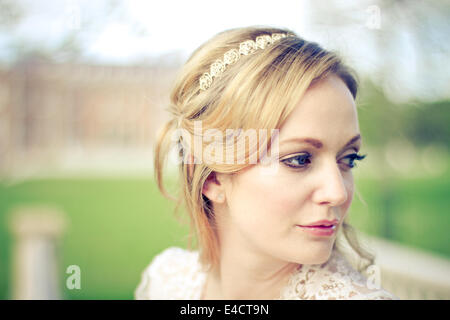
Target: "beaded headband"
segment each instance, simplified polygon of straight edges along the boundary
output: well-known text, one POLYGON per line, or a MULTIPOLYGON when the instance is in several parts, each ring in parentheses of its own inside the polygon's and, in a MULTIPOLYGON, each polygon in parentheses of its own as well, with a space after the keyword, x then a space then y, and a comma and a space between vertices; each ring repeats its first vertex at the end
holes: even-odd
POLYGON ((204 91, 208 89, 212 85, 213 79, 225 71, 226 67, 233 64, 239 60, 242 55, 248 55, 253 53, 259 49, 264 49, 278 40, 293 35, 282 33, 274 33, 270 35, 263 35, 259 36, 254 40, 248 40, 241 42, 238 49, 232 49, 228 51, 224 54, 223 60, 219 59, 214 62, 210 65, 210 71, 203 74, 199 79, 200 89, 204 91))

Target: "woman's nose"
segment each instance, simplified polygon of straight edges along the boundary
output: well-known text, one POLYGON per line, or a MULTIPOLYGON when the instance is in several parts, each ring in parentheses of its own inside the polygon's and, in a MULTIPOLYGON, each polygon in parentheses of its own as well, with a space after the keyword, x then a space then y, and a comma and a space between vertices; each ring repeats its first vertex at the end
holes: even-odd
POLYGON ((320 179, 319 184, 318 190, 316 190, 316 201, 321 204, 328 204, 332 206, 337 206, 341 205, 347 201, 348 197, 345 180, 339 167, 339 165, 334 162, 334 163, 324 165, 323 171, 319 178, 320 179))

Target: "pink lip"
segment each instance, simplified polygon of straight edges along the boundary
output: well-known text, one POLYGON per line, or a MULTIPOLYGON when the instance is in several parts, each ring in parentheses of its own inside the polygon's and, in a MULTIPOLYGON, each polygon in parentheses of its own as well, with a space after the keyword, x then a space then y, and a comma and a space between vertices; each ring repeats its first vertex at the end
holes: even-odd
POLYGON ((300 228, 304 231, 311 234, 319 236, 330 236, 334 234, 335 230, 335 226, 325 227, 305 227, 297 225, 300 228))
POLYGON ((334 234, 337 227, 338 221, 336 219, 331 221, 329 220, 322 220, 306 225, 296 225, 304 231, 314 235, 321 236, 330 236, 334 234))
POLYGON ((304 227, 321 226, 329 226, 336 225, 338 224, 338 220, 336 219, 332 220, 320 220, 309 224, 299 225, 300 226, 304 227))

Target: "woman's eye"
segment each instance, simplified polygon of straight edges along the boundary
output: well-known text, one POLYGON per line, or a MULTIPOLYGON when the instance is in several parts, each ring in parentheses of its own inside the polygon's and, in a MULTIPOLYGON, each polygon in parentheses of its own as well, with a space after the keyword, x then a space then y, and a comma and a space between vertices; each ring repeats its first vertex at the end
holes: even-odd
POLYGON ((348 165, 350 168, 354 168, 356 165, 357 164, 353 162, 356 160, 361 160, 365 158, 367 156, 365 155, 360 155, 356 153, 352 154, 351 154, 343 158, 345 159, 349 159, 350 161, 348 165))
MULTIPOLYGON (((301 154, 281 161, 289 167, 296 168, 304 168, 308 166, 311 162, 311 155, 309 154, 301 154)), ((356 160, 360 160, 364 159, 367 155, 360 155, 356 153, 347 156, 342 159, 347 159, 350 161, 346 164, 350 168, 352 168, 356 167, 355 159, 356 160)))
POLYGON ((307 166, 311 161, 310 162, 311 155, 309 154, 301 154, 294 157, 283 160, 281 161, 284 163, 288 166, 294 168, 302 168, 307 166))

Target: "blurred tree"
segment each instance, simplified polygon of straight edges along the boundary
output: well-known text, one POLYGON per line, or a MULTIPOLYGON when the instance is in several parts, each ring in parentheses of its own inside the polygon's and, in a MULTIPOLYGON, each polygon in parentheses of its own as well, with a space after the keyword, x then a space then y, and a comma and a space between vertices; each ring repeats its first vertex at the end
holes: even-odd
POLYGON ((390 98, 402 102, 417 98, 423 100, 444 99, 450 98, 448 91, 450 80, 450 66, 443 62, 447 60, 450 52, 450 43, 448 39, 450 32, 450 4, 448 0, 411 1, 399 0, 372 0, 350 1, 333 0, 335 1, 311 1, 311 28, 316 29, 324 33, 326 38, 331 41, 364 44, 353 46, 350 51, 359 51, 358 57, 367 56, 366 64, 371 66, 368 76, 383 89, 390 98))
POLYGON ((407 134, 412 140, 421 145, 426 145, 432 142, 440 143, 444 145, 448 145, 450 138, 450 100, 443 100, 419 105, 419 107, 413 108, 406 113, 407 123, 408 124, 405 130, 407 134))
MULTIPOLYGON (((0 59, 7 57, 11 60, 10 63, 14 63, 20 61, 34 59, 42 59, 57 62, 67 61, 74 62, 82 59, 85 48, 85 40, 94 34, 100 32, 106 24, 112 21, 130 22, 127 16, 123 1, 117 0, 103 0, 100 5, 103 9, 100 20, 98 15, 92 14, 78 1, 66 1, 62 7, 58 4, 61 14, 64 15, 66 24, 62 26, 63 32, 61 37, 50 42, 36 41, 32 41, 19 32, 15 32, 15 28, 19 26, 32 15, 36 13, 29 9, 27 3, 30 0, 0 0, 0 31, 7 31, 5 39, 4 52, 0 59)), ((134 26, 142 33, 142 28, 134 26)))
POLYGON ((360 124, 365 136, 365 141, 370 145, 384 145, 393 137, 401 138, 412 141, 417 146, 425 146, 431 143, 440 143, 446 146, 450 140, 450 100, 442 100, 433 102, 413 101, 401 103, 392 102, 386 95, 380 86, 375 85, 371 80, 365 80, 361 86, 361 95, 358 101, 358 112, 360 124))
POLYGON ((377 146, 384 145, 393 137, 399 137, 406 138, 406 133, 404 129, 407 125, 406 114, 409 110, 403 106, 394 103, 388 99, 380 86, 378 86, 368 79, 361 84, 360 95, 358 99, 358 111, 360 126, 365 138, 365 142, 369 145, 375 145, 377 146))
POLYGON ((23 7, 18 4, 17 1, 11 0, 0 0, 0 30, 5 31, 11 30, 13 28, 21 21, 24 15, 24 11, 23 7))

